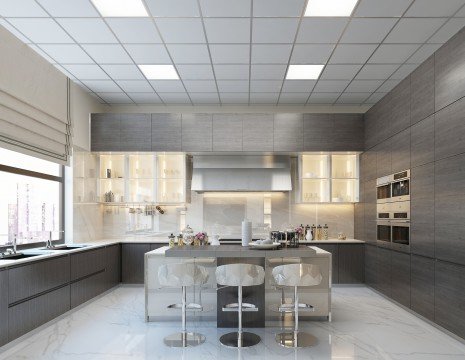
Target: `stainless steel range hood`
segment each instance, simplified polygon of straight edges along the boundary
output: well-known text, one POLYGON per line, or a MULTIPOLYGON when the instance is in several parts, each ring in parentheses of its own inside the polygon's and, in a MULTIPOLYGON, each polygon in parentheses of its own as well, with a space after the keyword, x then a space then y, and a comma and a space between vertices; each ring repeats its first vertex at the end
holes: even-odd
POLYGON ((275 192, 292 191, 290 164, 290 157, 281 155, 277 156, 271 155, 255 156, 257 155, 199 155, 193 157, 193 173, 191 190, 199 192, 275 192))

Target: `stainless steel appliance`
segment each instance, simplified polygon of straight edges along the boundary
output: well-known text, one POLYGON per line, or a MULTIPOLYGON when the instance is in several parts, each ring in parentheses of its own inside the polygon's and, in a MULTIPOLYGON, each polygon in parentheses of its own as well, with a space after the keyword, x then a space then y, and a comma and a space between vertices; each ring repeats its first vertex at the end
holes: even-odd
POLYGON ((391 224, 389 220, 385 221, 377 221, 377 243, 382 246, 391 248, 390 247, 391 241, 391 224))
POLYGON ((377 201, 378 203, 382 203, 389 202, 391 197, 391 187, 392 177, 390 174, 389 176, 385 176, 377 179, 377 201))
POLYGON ((398 173, 392 175, 391 192, 391 201, 410 201, 410 170, 405 170, 405 171, 398 173))
POLYGON ((391 221, 391 248, 399 250, 403 250, 405 251, 409 250, 410 242, 410 223, 409 219, 404 221, 391 221))

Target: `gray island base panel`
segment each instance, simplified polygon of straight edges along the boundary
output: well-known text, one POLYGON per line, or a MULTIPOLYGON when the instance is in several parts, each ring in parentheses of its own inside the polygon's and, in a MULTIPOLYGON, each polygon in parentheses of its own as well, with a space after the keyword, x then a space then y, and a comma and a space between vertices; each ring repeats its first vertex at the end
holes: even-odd
POLYGON ((267 250, 257 250, 237 245, 222 245, 216 246, 194 247, 190 246, 170 248, 165 246, 145 254, 145 281, 146 321, 162 322, 167 321, 180 322, 180 311, 176 309, 167 309, 168 305, 180 303, 181 297, 181 289, 162 287, 158 281, 158 269, 162 264, 190 262, 203 266, 209 271, 209 280, 203 287, 192 287, 188 289, 187 302, 201 303, 204 311, 188 312, 187 321, 216 321, 218 327, 232 328, 237 327, 237 313, 221 312, 222 307, 229 303, 237 302, 237 287, 218 288, 215 277, 216 266, 232 263, 249 263, 264 266, 265 270, 265 282, 262 286, 245 287, 243 291, 245 302, 253 303, 259 307, 259 311, 255 313, 244 313, 243 321, 245 327, 264 327, 267 322, 274 322, 284 319, 274 308, 283 301, 290 304, 293 300, 293 289, 277 289, 271 274, 274 267, 284 264, 293 263, 309 263, 319 265, 323 278, 319 286, 299 288, 299 302, 311 304, 316 310, 312 312, 303 312, 298 316, 302 320, 330 320, 331 311, 332 257, 331 253, 314 246, 301 246, 295 249, 267 250))

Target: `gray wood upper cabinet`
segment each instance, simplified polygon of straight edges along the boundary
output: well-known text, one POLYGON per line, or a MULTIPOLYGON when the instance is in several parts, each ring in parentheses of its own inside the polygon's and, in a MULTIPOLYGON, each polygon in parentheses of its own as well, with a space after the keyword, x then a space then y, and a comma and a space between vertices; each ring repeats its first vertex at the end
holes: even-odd
POLYGON ((402 253, 395 251, 391 251, 391 297, 398 302, 406 307, 410 307, 410 254, 402 253))
POLYGON ((91 119, 91 151, 120 151, 120 146, 121 114, 92 114, 91 119))
POLYGON ((338 278, 340 284, 357 284, 364 283, 364 244, 339 244, 338 247, 339 248, 338 255, 339 255, 338 262, 338 269, 339 273, 338 278))
POLYGON ((403 80, 393 89, 391 93, 390 110, 390 123, 391 135, 395 134, 405 129, 410 126, 410 76, 409 76, 403 80))
POLYGON ((411 167, 419 166, 434 161, 434 115, 432 115, 417 123, 411 127, 411 167))
POLYGON ((331 151, 360 151, 364 150, 364 125, 363 116, 360 114, 334 114, 333 117, 334 121, 333 125, 334 127, 333 131, 327 134, 328 142, 331 138, 332 147, 331 151))
POLYGON ((376 162, 377 166, 377 177, 380 177, 388 175, 392 173, 392 147, 391 142, 392 144, 392 138, 390 138, 377 145, 374 149, 376 153, 377 158, 376 162))
POLYGON ((410 74, 411 81, 411 124, 414 124, 424 119, 434 113, 434 56, 432 56, 410 74))
POLYGON ((243 143, 243 120, 244 116, 240 114, 213 114, 213 151, 242 151, 243 143))
POLYGON ((182 151, 212 151, 212 114, 182 114, 182 151))
POLYGON ((435 53, 435 111, 443 108, 457 100, 465 96, 465 63, 463 60, 465 57, 465 31, 462 29, 435 53))
POLYGON ((457 265, 436 260, 434 281, 435 285, 435 321, 440 325, 465 339, 465 279, 464 275, 465 271, 465 266, 457 265))
POLYGON ((68 255, 36 262, 29 264, 8 269, 9 283, 9 304, 11 304, 68 283, 70 280, 70 266, 68 255))
POLYGON ((272 114, 245 114, 243 120, 243 151, 273 151, 274 146, 273 116, 272 114))
POLYGON ((421 315, 431 320, 434 320, 434 269, 435 263, 434 259, 415 255, 411 255, 411 309, 421 315))
POLYGON ((122 282, 130 284, 144 284, 144 254, 150 251, 150 244, 137 243, 135 244, 122 244, 122 282))
POLYGON ((303 130, 304 134, 304 151, 330 151, 332 147, 332 142, 329 135, 332 134, 334 127, 334 117, 330 114, 304 114, 303 122, 304 122, 303 130))
POLYGON ((410 128, 408 128, 393 136, 390 141, 391 147, 391 172, 394 173, 402 171, 410 168, 411 156, 411 145, 410 128))
POLYGON ((181 118, 181 114, 168 114, 170 113, 162 114, 157 114, 153 113, 151 117, 152 126, 151 131, 152 138, 151 140, 152 144, 151 149, 153 151, 182 151, 181 140, 182 140, 181 133, 182 125, 181 118))
MULTIPOLYGON (((411 169, 411 218, 414 223, 434 223, 435 216, 434 212, 435 202, 435 182, 434 178, 435 170, 435 164, 432 163, 411 169)), ((445 186, 442 182, 440 186, 445 186)))
POLYGON ((121 114, 120 133, 120 151, 151 151, 151 121, 150 114, 121 114))
POLYGON ((364 225, 365 227, 364 221, 365 223, 364 212, 364 207, 363 200, 361 201, 363 202, 354 204, 354 236, 356 239, 363 240, 365 239, 365 232, 364 225))
MULTIPOLYGON (((379 141, 379 134, 377 130, 378 125, 377 118, 379 115, 379 111, 380 107, 379 103, 371 107, 364 115, 364 139, 365 149, 369 149, 376 145, 379 141)), ((384 100, 382 99, 379 101, 381 102, 384 100)))
POLYGON ((2 346, 8 342, 8 270, 0 270, 0 290, 1 288, 0 295, 0 346, 2 346))
POLYGON ((303 114, 274 114, 274 151, 303 151, 303 114))
POLYGON ((85 251, 70 255, 71 268, 71 281, 82 278, 100 271, 104 271, 106 264, 106 248, 100 248, 98 249, 85 251))

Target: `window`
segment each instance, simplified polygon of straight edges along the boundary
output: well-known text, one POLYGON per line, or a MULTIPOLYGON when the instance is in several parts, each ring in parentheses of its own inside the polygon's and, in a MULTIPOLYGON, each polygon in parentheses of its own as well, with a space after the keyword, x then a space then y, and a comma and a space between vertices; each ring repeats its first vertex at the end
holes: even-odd
POLYGON ((10 246, 16 236, 18 245, 38 242, 47 240, 51 234, 53 240, 62 239, 63 218, 62 214, 63 208, 63 175, 62 166, 48 161, 0 148, 0 246, 10 246))

